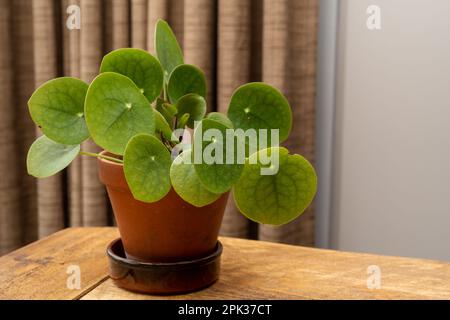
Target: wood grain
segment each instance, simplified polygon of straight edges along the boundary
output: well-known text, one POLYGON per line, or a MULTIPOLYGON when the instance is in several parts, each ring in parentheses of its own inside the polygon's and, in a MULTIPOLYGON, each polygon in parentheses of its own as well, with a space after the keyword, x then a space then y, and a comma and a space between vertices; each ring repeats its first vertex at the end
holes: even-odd
POLYGON ((450 299, 450 264, 433 261, 342 252, 290 246, 271 243, 230 238, 221 238, 224 248, 220 280, 208 289, 187 295, 164 297, 143 295, 126 292, 119 288, 109 279, 83 297, 83 299, 247 299, 440 299, 450 299), (381 270, 381 289, 367 289, 367 268, 372 265, 378 265, 381 270))
POLYGON ((187 295, 165 297, 136 294, 117 288, 107 276, 107 260, 104 249, 110 241, 118 236, 117 230, 113 228, 76 228, 66 230, 0 258, 0 299, 203 299, 450 299, 450 263, 426 260, 334 251, 231 238, 221 238, 224 247, 220 280, 208 289, 187 295), (82 273, 82 288, 78 290, 68 290, 66 286, 67 275, 66 270, 70 264, 80 265, 82 273), (367 289, 367 268, 372 265, 377 265, 381 271, 381 289, 367 289))
POLYGON ((118 233, 115 228, 74 228, 61 231, 0 258, 0 299, 76 299, 103 281, 107 278, 107 270, 106 247, 109 242, 118 237, 118 233), (81 290, 72 290, 67 288, 67 268, 72 265, 80 266, 81 276, 81 290))

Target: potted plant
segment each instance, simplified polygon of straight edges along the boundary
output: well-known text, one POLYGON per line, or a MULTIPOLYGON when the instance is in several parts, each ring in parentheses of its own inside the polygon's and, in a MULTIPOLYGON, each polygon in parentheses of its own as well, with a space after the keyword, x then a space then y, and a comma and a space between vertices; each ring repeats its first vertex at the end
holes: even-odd
POLYGON ((212 112, 207 115, 206 84, 204 73, 195 66, 184 63, 182 52, 172 31, 166 21, 158 20, 156 27, 155 38, 156 58, 144 50, 127 48, 113 51, 105 56, 100 67, 100 74, 89 84, 75 78, 65 77, 52 80, 44 84, 35 91, 29 101, 29 110, 32 118, 44 134, 36 140, 30 148, 27 159, 28 173, 38 178, 48 177, 64 169, 79 155, 98 157, 100 179, 106 186, 120 232, 125 257, 129 262, 167 264, 205 258, 216 250, 219 230, 228 194, 232 190, 237 207, 248 218, 259 223, 279 225, 289 222, 301 214, 311 202, 316 192, 316 174, 310 163, 298 154, 290 155, 288 150, 278 145, 289 136, 292 124, 291 110, 288 101, 278 90, 264 83, 250 83, 237 88, 231 99, 227 114, 212 112), (105 151, 97 154, 81 151, 80 144, 90 138, 105 151))

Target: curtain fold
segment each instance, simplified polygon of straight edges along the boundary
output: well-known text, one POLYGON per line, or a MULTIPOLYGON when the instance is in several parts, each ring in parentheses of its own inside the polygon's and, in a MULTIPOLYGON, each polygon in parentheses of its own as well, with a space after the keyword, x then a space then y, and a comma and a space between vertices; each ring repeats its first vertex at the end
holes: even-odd
POLYGON ((185 63, 196 65, 202 69, 205 74, 207 81, 207 97, 208 111, 215 111, 215 79, 214 70, 215 66, 216 12, 216 1, 204 0, 188 0, 184 10, 184 26, 183 51, 185 58, 185 63))
MULTIPOLYGON (((35 139, 35 126, 28 114, 27 102, 35 87, 34 68, 33 27, 33 14, 30 0, 18 0, 16 1, 8 1, 11 5, 11 14, 10 18, 11 28, 10 30, 12 42, 9 47, 11 56, 13 57, 11 66, 12 70, 13 92, 13 105, 9 105, 9 112, 14 114, 15 129, 14 132, 15 139, 9 142, 16 144, 17 159, 16 166, 12 168, 17 171, 18 177, 15 186, 19 188, 20 192, 20 212, 8 211, 6 214, 18 216, 21 222, 21 226, 16 229, 11 229, 7 232, 21 234, 22 243, 27 243, 36 239, 38 235, 37 183, 37 181, 26 173, 26 156, 30 145, 35 139)), ((11 170, 11 167, 5 166, 5 170, 11 170)), ((1 50, 4 52, 9 50, 1 50)))
MULTIPOLYGON (((293 129, 289 138, 284 144, 291 152, 300 153, 314 164, 315 106, 315 84, 317 28, 317 2, 313 0, 298 1, 294 0, 265 0, 263 11, 263 47, 262 80, 277 87, 285 94, 291 105, 293 112, 293 129)), ((308 245, 314 245, 314 223, 313 206, 310 206, 303 215, 290 223, 281 227, 261 226, 259 238, 263 240, 308 245)))
MULTIPOLYGON (((252 18, 258 19, 260 17, 252 17, 252 1, 228 0, 223 1, 219 1, 218 10, 218 40, 217 55, 218 59, 217 64, 217 107, 220 112, 226 112, 230 98, 237 87, 247 82, 261 80, 252 78, 252 65, 251 63, 253 50, 252 41, 253 36, 252 23, 252 18)), ((230 195, 221 229, 223 235, 239 237, 249 237, 249 231, 250 221, 240 214, 233 200, 233 195, 230 195)))
POLYGON ((29 146, 35 138, 35 127, 28 115, 26 104, 28 99, 34 88, 32 17, 32 11, 31 2, 26 0, 11 1, 7 0, 0 0, 0 43, 2 50, 0 50, 0 91, 2 99, 1 110, 3 111, 0 120, 0 176, 0 254, 10 251, 25 243, 35 240, 38 235, 36 181, 26 174, 25 158, 29 146))
MULTIPOLYGON (((90 83, 98 73, 103 54, 103 26, 104 12, 103 1, 99 0, 81 0, 80 4, 81 12, 80 51, 80 75, 82 80, 90 83)), ((95 158, 87 157, 81 157, 81 176, 82 180, 81 191, 83 226, 101 226, 106 224, 108 220, 107 215, 107 209, 105 189, 98 179, 98 172, 95 158)), ((82 150, 96 153, 100 151, 99 147, 94 144, 90 139, 82 144, 82 150)))
POLYGON ((103 49, 106 53, 116 49, 130 46, 130 20, 129 22, 130 14, 130 2, 127 0, 105 0, 104 9, 106 16, 104 19, 104 26, 103 26, 105 33, 104 35, 105 39, 104 43, 105 45, 103 49))
MULTIPOLYGON (((89 83, 97 75, 103 55, 117 48, 130 46, 145 49, 154 54, 154 26, 158 18, 166 19, 173 28, 183 50, 186 62, 200 67, 206 74, 208 86, 208 110, 226 112, 232 94, 236 88, 247 82, 264 81, 276 86, 288 97, 293 109, 294 126, 290 139, 284 143, 293 152, 301 153, 310 161, 314 162, 315 82, 316 63, 317 0, 14 0, 0 0, 0 93, 2 97, 0 126, 0 250, 1 254, 68 226, 99 226, 113 223, 105 190, 97 178, 97 167, 95 158, 79 157, 62 173, 52 178, 37 180, 27 175, 25 161, 28 148, 39 134, 29 116, 27 102, 34 89, 45 81, 58 76, 75 76, 89 83), (81 29, 70 30, 66 27, 67 9, 71 4, 81 8, 81 29)), ((309 245, 314 245, 314 221, 313 206, 300 218, 283 227, 258 226, 241 215, 230 198, 221 231, 223 235, 309 245)), ((98 152, 99 148, 89 141, 82 144, 82 150, 98 152)))
MULTIPOLYGON (((79 78, 81 78, 80 67, 80 32, 77 30, 70 30, 64 26, 67 15, 67 8, 71 5, 75 5, 80 6, 80 0, 63 0, 61 7, 61 16, 63 35, 63 65, 64 75, 79 78)), ((68 188, 68 195, 69 225, 76 227, 83 226, 82 192, 82 160, 78 156, 72 163, 68 169, 68 175, 67 180, 68 188)))
POLYGON ((148 30, 147 25, 147 12, 148 4, 146 0, 131 0, 131 47, 138 48, 146 50, 148 45, 146 43, 147 39, 147 34, 148 30))
MULTIPOLYGON (((14 115, 9 109, 14 103, 14 98, 13 93, 14 89, 13 72, 10 67, 13 61, 12 53, 8 50, 0 50, 0 94, 3 100, 0 106, 0 111, 2 115, 2 120, 0 123, 0 147, 2 152, 0 152, 0 174, 2 178, 0 180, 0 199, 2 207, 0 211, 0 253, 8 251, 21 241, 21 233, 12 230, 20 230, 21 226, 20 216, 16 214, 10 214, 20 212, 20 190, 17 184, 19 172, 15 170, 18 157, 15 144, 11 143, 14 139, 15 128, 14 115)), ((12 10, 9 0, 0 0, 0 47, 8 47, 12 44, 11 33, 11 22, 12 10)))
MULTIPOLYGON (((56 30, 61 28, 57 23, 58 20, 54 18, 57 9, 53 0, 33 0, 32 5, 33 20, 34 62, 35 88, 50 80, 61 75, 58 71, 60 61, 58 61, 58 48, 60 45, 56 30)), ((58 173, 57 175, 44 179, 37 180, 38 224, 38 233, 39 237, 44 237, 64 228, 64 205, 63 182, 63 173, 58 173)), ((37 135, 41 135, 40 131, 37 128, 37 135)))

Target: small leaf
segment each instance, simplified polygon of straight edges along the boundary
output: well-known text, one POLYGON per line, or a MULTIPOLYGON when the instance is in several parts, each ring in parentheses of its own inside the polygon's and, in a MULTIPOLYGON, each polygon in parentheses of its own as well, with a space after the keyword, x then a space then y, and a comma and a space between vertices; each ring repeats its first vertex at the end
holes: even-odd
POLYGON ((89 88, 86 99, 85 107, 86 119, 88 128, 95 143, 106 150, 118 155, 123 155, 126 146, 129 140, 135 135, 141 133, 154 134, 155 130, 155 114, 147 100, 140 90, 128 77, 116 73, 108 72, 99 75, 92 83, 89 88))
POLYGON ((184 129, 186 125, 190 118, 190 114, 186 113, 187 114, 183 114, 178 120, 177 127, 178 128, 184 129))
POLYGON ((172 164, 170 171, 170 177, 174 189, 181 198, 187 202, 197 207, 205 206, 217 200, 222 194, 216 194, 209 191, 203 187, 197 175, 191 160, 191 150, 186 150, 176 158, 172 164))
POLYGON ((159 19, 156 24, 155 41, 155 47, 158 58, 165 72, 166 79, 168 79, 173 70, 179 65, 184 64, 183 55, 177 40, 172 30, 166 21, 159 19))
POLYGON ((171 189, 170 178, 171 155, 164 145, 155 136, 144 134, 140 134, 133 137, 129 142, 126 148, 124 156, 124 171, 127 182, 135 199, 145 202, 154 202, 163 198, 171 189))
POLYGON ((47 136, 43 135, 34 142, 30 148, 27 157, 27 169, 29 174, 37 178, 43 178, 51 176, 66 168, 80 152, 80 145, 68 145, 60 144, 51 140, 47 136))
POLYGON ((191 65, 184 64, 176 67, 172 72, 169 79, 168 86, 168 93, 171 103, 177 103, 178 99, 185 95, 190 93, 194 93, 206 98, 206 81, 204 73, 200 69, 195 66, 191 65))
POLYGON ((219 194, 228 191, 239 178, 243 169, 244 165, 237 162, 237 155, 236 148, 232 149, 227 148, 226 141, 227 136, 226 133, 227 127, 220 123, 210 119, 203 119, 199 125, 194 130, 193 156, 194 166, 199 179, 205 188, 214 193, 219 194), (205 136, 205 133, 211 137, 205 136), (228 162, 226 158, 230 158, 228 162))
POLYGON ((157 98, 155 109, 163 116, 167 123, 171 126, 171 125, 173 122, 174 116, 170 110, 168 110, 167 106, 166 108, 167 104, 163 102, 165 101, 163 99, 157 98))
POLYGON ((64 144, 73 145, 79 144, 88 138, 89 134, 84 117, 84 103, 88 86, 85 82, 75 78, 64 77, 48 81, 38 88, 31 97, 28 103, 30 113, 33 120, 42 130, 44 134, 54 141, 64 144))
POLYGON ((219 112, 212 112, 207 115, 207 118, 218 122, 222 124, 228 128, 233 129, 233 124, 229 118, 225 115, 219 112))
POLYGON ((169 113, 172 117, 176 116, 178 114, 178 110, 177 109, 174 105, 168 103, 164 103, 164 106, 169 113))
POLYGON ((234 188, 234 198, 239 209, 245 216, 254 221, 265 224, 281 225, 289 222, 302 214, 312 201, 316 192, 317 186, 317 178, 313 167, 306 159, 297 154, 289 155, 287 149, 276 147, 265 149, 251 155, 248 159, 243 172, 239 180, 234 188), (279 152, 279 163, 278 172, 273 175, 261 175, 261 168, 266 168, 274 164, 262 165, 261 156, 271 156, 275 152, 279 152), (254 164, 250 164, 253 160, 254 164))
MULTIPOLYGON (((233 123, 235 128, 244 130, 253 129, 257 130, 262 129, 279 129, 279 135, 280 143, 287 139, 291 130, 292 124, 292 115, 290 106, 287 100, 278 90, 271 86, 263 83, 249 83, 238 88, 232 96, 228 111, 228 117, 233 123)), ((270 131, 268 135, 269 140, 266 146, 270 146, 270 131)))
POLYGON ((196 94, 187 94, 179 99, 175 106, 178 111, 177 113, 177 117, 180 118, 185 114, 190 114, 187 124, 188 127, 193 128, 195 121, 200 121, 204 116, 206 112, 206 102, 204 98, 196 94))
POLYGON ((162 116, 160 112, 156 110, 154 110, 156 118, 155 117, 156 123, 156 132, 162 133, 165 139, 170 140, 168 141, 172 140, 172 131, 169 125, 163 116, 162 116))
POLYGON ((146 97, 149 102, 153 102, 160 94, 163 88, 164 76, 161 65, 157 59, 144 50, 131 48, 124 48, 113 51, 105 56, 103 59, 100 70, 101 73, 108 72, 113 72, 121 74, 131 79, 146 97))

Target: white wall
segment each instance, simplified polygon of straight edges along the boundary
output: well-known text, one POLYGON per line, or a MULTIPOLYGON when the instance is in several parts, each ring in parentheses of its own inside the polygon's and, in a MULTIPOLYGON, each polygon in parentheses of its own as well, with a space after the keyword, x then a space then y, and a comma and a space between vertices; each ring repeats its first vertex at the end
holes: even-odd
POLYGON ((339 8, 336 71, 335 130, 333 147, 332 178, 330 220, 330 246, 337 249, 450 260, 450 0, 341 0, 339 8), (366 26, 366 8, 373 3, 381 8, 382 29, 378 31, 370 31, 366 26))

